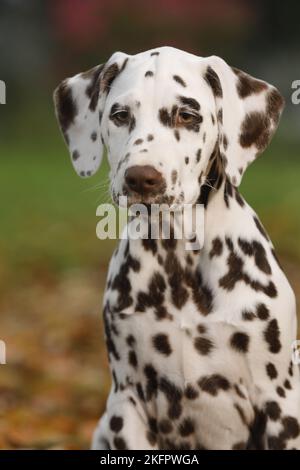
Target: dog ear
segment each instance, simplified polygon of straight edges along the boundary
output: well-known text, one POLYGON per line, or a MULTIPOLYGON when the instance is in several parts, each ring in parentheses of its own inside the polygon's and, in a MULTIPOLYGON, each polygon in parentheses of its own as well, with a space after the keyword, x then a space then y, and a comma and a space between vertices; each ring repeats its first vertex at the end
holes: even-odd
POLYGON ((216 102, 216 112, 219 130, 219 146, 225 172, 233 185, 238 186, 247 167, 258 155, 262 153, 269 143, 278 125, 280 116, 284 106, 284 99, 275 87, 263 81, 254 78, 238 69, 229 67, 226 62, 217 56, 212 56, 203 60, 207 63, 204 73, 204 78, 211 88, 216 102))
POLYGON ((106 64, 99 65, 87 71, 66 79, 58 86, 54 93, 54 101, 57 118, 65 140, 70 152, 72 163, 77 173, 82 177, 87 177, 93 175, 98 169, 102 160, 104 143, 101 133, 101 120, 106 98, 108 94, 113 81, 117 76, 122 68, 121 64, 123 59, 123 67, 125 54, 116 52, 106 64))

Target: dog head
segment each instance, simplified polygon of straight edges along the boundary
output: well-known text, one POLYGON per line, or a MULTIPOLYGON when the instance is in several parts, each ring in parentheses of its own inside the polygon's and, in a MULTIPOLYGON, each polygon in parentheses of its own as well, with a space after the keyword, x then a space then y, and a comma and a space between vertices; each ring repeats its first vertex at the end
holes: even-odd
POLYGON ((164 47, 130 56, 120 52, 113 54, 107 63, 63 81, 55 92, 55 103, 58 120, 71 154, 72 162, 77 173, 84 178, 95 173, 100 165, 104 146, 106 147, 110 168, 111 192, 116 203, 120 195, 126 195, 131 202, 182 204, 196 202, 207 175, 211 160, 216 153, 220 158, 222 169, 233 185, 238 186, 247 167, 268 145, 277 127, 284 102, 276 88, 226 64, 221 58, 214 56, 203 58, 169 47, 164 47))

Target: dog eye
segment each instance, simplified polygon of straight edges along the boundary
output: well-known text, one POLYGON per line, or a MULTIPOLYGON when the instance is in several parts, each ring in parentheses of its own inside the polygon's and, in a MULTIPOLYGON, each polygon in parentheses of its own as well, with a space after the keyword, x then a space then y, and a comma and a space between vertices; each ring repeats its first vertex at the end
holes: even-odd
POLYGON ((128 122, 130 114, 128 110, 121 110, 114 112, 112 115, 113 119, 119 122, 120 123, 124 123, 128 122))
POLYGON ((195 119, 195 115, 192 113, 186 110, 179 110, 177 117, 177 125, 190 123, 195 119))

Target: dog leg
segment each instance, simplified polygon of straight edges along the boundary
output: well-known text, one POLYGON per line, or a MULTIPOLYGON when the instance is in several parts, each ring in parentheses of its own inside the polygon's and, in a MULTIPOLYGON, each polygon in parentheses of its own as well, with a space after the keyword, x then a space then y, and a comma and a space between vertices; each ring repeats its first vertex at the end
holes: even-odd
POLYGON ((266 426, 266 434, 267 448, 271 450, 279 450, 284 449, 289 450, 293 449, 300 450, 300 402, 299 398, 300 382, 298 366, 294 366, 293 376, 290 376, 285 382, 283 387, 277 388, 277 393, 272 394, 265 404, 265 410, 267 419, 266 426), (282 396, 278 396, 279 391, 282 396))
POLYGON ((136 397, 129 396, 119 401, 111 401, 108 405, 107 410, 100 420, 98 425, 94 433, 92 441, 92 450, 123 450, 127 449, 132 450, 150 450, 157 449, 156 441, 156 437, 150 430, 146 417, 138 403, 136 397))

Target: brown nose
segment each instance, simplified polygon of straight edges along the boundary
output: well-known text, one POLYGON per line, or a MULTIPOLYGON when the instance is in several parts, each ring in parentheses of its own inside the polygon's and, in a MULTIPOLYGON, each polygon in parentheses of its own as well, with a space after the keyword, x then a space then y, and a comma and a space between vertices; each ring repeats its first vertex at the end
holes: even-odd
POLYGON ((127 169, 125 173, 125 180, 127 185, 129 189, 137 193, 142 194, 153 195, 159 193, 162 189, 164 185, 164 181, 162 175, 153 167, 149 165, 142 166, 140 165, 136 165, 127 169))

